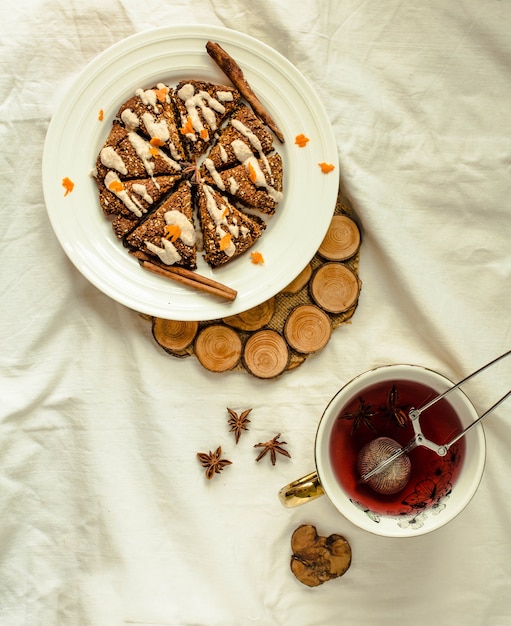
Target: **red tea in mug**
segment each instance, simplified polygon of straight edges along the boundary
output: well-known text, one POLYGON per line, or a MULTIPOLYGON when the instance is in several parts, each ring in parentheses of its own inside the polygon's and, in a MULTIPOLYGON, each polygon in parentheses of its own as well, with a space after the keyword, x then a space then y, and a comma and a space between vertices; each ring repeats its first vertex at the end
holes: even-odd
MULTIPOLYGON (((408 453, 411 463, 411 476, 405 487, 396 494, 386 495, 376 492, 368 485, 361 483, 357 467, 357 458, 361 449, 369 442, 378 437, 390 437, 403 446, 415 436, 408 414, 411 408, 420 408, 439 394, 436 390, 419 382, 406 380, 380 382, 370 386, 348 402, 340 412, 332 429, 330 441, 330 460, 336 478, 353 502, 373 513, 391 515, 412 515, 426 508, 438 506, 443 498, 449 494, 462 466, 465 449, 464 438, 460 440, 449 449, 446 456, 440 457, 432 450, 419 446, 408 453)), ((439 445, 447 443, 463 429, 461 421, 445 397, 420 415, 421 430, 425 437, 439 445)))

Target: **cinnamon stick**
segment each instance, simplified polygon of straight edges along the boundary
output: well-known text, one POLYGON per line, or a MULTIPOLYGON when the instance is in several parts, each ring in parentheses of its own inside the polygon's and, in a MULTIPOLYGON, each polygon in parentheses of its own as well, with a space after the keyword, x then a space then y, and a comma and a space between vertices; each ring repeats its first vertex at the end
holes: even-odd
POLYGON ((218 44, 208 40, 206 46, 206 50, 210 56, 231 81, 252 108, 254 112, 275 134, 281 143, 284 143, 284 136, 264 106, 254 92, 245 78, 241 69, 234 59, 218 44))
POLYGON ((185 268, 175 267, 162 267, 150 261, 139 259, 141 267, 151 272, 197 289, 201 291, 233 301, 237 295, 237 291, 223 284, 203 276, 185 268))

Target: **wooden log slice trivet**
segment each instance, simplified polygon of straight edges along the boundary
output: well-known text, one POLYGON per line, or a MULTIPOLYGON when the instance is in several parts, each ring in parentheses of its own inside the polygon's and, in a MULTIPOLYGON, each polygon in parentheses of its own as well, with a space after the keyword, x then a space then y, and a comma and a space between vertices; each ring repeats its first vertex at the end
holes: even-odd
POLYGON ((311 296, 318 306, 331 313, 340 313, 346 311, 352 307, 358 299, 360 287, 357 276, 347 267, 341 263, 329 262, 319 267, 315 272, 309 284, 311 296))
POLYGON ((330 338, 332 330, 330 319, 326 313, 318 307, 314 305, 301 305, 292 312, 287 319, 284 329, 284 336, 290 346, 299 352, 309 354, 321 350, 328 342, 330 338))
POLYGON ((227 317, 222 320, 225 324, 243 331, 252 331, 260 329, 270 321, 275 311, 275 298, 270 298, 270 299, 257 306, 239 314, 227 317))
POLYGON ((286 370, 290 358, 288 346, 282 336, 278 332, 268 329, 259 331, 250 336, 245 345, 243 356, 243 361, 246 369, 256 377, 265 379, 274 378, 286 370))
POLYGON ((232 369, 238 362, 240 358, 242 350, 242 343, 238 334, 232 329, 224 325, 216 324, 215 325, 207 326, 197 334, 194 347, 196 357, 205 368, 213 372, 223 372, 232 369))
POLYGON ((335 261, 343 261, 351 258, 358 251, 360 244, 360 233, 358 228, 354 221, 346 215, 334 215, 331 224, 323 241, 318 250, 318 254, 328 260, 335 261))
POLYGON ((185 356, 189 353, 185 351, 193 341, 198 330, 198 322, 194 321, 182 321, 168 320, 160 318, 154 318, 152 325, 152 332, 155 339, 166 351, 177 356, 185 356))
MULTIPOLYGON (((331 224, 320 249, 307 266, 283 290, 267 301, 245 312, 218 320, 200 321, 190 344, 183 348, 193 331, 186 323, 148 318, 153 320, 153 336, 157 343, 168 353, 176 357, 196 356, 202 366, 213 372, 240 371, 262 378, 273 378, 298 367, 313 353, 318 353, 329 340, 320 332, 320 328, 307 329, 297 333, 293 326, 306 328, 299 318, 303 316, 302 306, 314 307, 323 313, 322 323, 326 332, 325 317, 330 322, 330 333, 340 326, 348 323, 356 310, 361 286, 358 276, 358 268, 360 252, 360 231, 351 216, 352 212, 346 200, 342 198, 340 192, 331 224), (338 235, 339 225, 351 234, 352 242, 349 247, 345 239, 338 235), (337 259, 346 256, 348 247, 355 251, 352 256, 341 261, 337 259), (294 314, 295 318, 288 326, 288 321, 294 314), (336 260, 329 260, 326 256, 333 256, 336 260), (333 282, 334 287, 328 287, 329 282, 333 282), (334 247, 337 239, 338 249, 334 247), (335 275, 333 281, 330 272, 335 275)), ((310 316, 313 309, 303 309, 310 316)))
POLYGON ((295 294, 299 292, 308 282, 312 274, 312 267, 310 262, 300 273, 297 277, 282 290, 281 294, 295 294))

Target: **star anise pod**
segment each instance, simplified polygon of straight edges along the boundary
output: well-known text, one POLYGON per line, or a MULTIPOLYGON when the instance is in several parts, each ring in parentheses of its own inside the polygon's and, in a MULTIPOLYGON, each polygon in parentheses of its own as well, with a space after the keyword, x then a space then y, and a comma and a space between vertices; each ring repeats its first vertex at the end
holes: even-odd
POLYGON ((362 423, 371 430, 375 431, 375 429, 372 423, 372 419, 375 414, 371 405, 367 404, 363 398, 359 396, 359 405, 355 411, 344 413, 339 416, 342 419, 353 420, 351 431, 352 436, 362 423))
POLYGON ((266 442, 262 443, 255 444, 254 447, 262 447, 263 449, 259 454, 256 459, 257 462, 262 459, 269 451, 272 465, 275 465, 276 461, 276 457, 277 453, 281 454, 289 458, 292 458, 288 451, 280 447, 288 444, 284 441, 280 441, 278 440, 281 435, 279 432, 273 439, 266 442))
POLYGON ((232 464, 232 462, 226 459, 221 459, 222 451, 220 445, 215 452, 209 451, 209 454, 197 452, 197 456, 202 466, 206 468, 206 477, 208 480, 212 478, 215 473, 220 473, 225 466, 232 464))
POLYGON ((409 420, 408 411, 410 407, 405 405, 399 404, 399 397, 396 385, 393 384, 388 394, 386 406, 382 407, 381 409, 384 413, 385 417, 388 417, 389 423, 396 422, 398 426, 405 428, 409 420))
POLYGON ((190 162, 186 161, 182 163, 182 168, 181 170, 184 177, 189 180, 192 185, 196 185, 200 182, 200 178, 199 166, 194 162, 190 162))
POLYGON ((247 418, 252 409, 251 408, 244 411, 239 415, 233 410, 227 407, 227 410, 230 416, 228 420, 228 423, 231 427, 229 431, 234 433, 236 445, 240 438, 241 434, 243 430, 248 430, 247 424, 251 421, 247 418))

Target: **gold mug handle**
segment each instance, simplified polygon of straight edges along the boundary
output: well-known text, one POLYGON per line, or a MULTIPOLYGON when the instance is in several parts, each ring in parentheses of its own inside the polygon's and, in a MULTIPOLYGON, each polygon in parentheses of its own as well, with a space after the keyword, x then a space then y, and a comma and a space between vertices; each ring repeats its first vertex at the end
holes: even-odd
POLYGON ((315 471, 296 480, 282 488, 279 492, 279 498, 282 504, 289 509, 306 503, 321 496, 325 493, 319 478, 318 473, 315 471))

